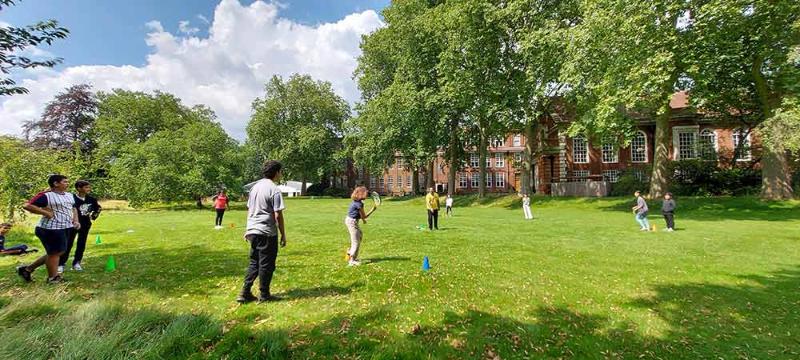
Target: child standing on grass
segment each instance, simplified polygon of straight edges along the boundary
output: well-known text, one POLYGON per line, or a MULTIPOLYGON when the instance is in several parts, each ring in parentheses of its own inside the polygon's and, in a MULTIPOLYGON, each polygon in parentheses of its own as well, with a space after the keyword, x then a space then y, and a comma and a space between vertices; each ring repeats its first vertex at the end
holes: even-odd
POLYGON ((345 224, 350 235, 351 246, 347 253, 348 266, 357 266, 361 264, 359 258, 359 253, 362 237, 362 232, 358 223, 359 219, 366 225, 366 220, 376 208, 371 209, 369 213, 365 213, 363 201, 368 196, 366 187, 360 186, 355 188, 351 195, 351 203, 348 210, 348 213, 345 219, 345 224))
POLYGON ((524 215, 526 220, 530 219, 534 219, 533 218, 530 206, 530 201, 531 203, 530 197, 526 194, 523 195, 522 204, 524 215))
POLYGON ((665 231, 671 232, 674 231, 674 211, 676 207, 675 201, 672 197, 672 193, 668 192, 664 196, 664 200, 662 204, 662 213, 665 219, 666 223, 666 227, 665 231))
POLYGON ((28 246, 23 244, 14 246, 13 247, 5 248, 5 235, 11 230, 12 226, 10 223, 2 223, 0 226, 0 254, 7 255, 20 255, 25 254, 29 252, 36 252, 37 249, 28 250, 28 246))
POLYGON ((91 185, 88 181, 80 180, 75 183, 75 188, 78 193, 73 194, 76 208, 78 212, 78 217, 80 225, 80 230, 73 229, 68 235, 66 251, 61 256, 59 261, 58 272, 62 274, 74 243, 76 247, 74 258, 72 264, 72 269, 76 271, 83 271, 81 264, 85 250, 88 237, 92 225, 92 221, 97 219, 102 209, 96 198, 89 195, 92 189, 91 185))
POLYGON ((447 195, 446 202, 446 216, 451 217, 452 217, 452 208, 454 200, 453 199, 451 195, 447 195))
POLYGON ((640 231, 650 231, 650 225, 647 218, 648 212, 649 209, 645 200, 641 195, 641 191, 635 191, 636 201, 637 201, 636 205, 632 209, 635 215, 635 220, 639 223, 641 227, 640 231))
POLYGON ((212 198, 214 202, 214 207, 216 211, 215 228, 216 230, 222 229, 223 219, 225 211, 228 207, 229 201, 225 190, 224 189, 217 192, 219 193, 212 198))

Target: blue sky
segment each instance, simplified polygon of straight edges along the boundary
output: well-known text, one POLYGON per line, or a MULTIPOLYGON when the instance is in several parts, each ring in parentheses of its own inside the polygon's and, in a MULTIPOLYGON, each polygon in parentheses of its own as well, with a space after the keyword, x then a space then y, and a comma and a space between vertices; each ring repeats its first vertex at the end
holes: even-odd
POLYGON ((383 26, 379 11, 389 4, 389 0, 284 0, 280 2, 243 0, 23 0, 19 4, 0 11, 0 22, 20 26, 51 18, 70 30, 70 36, 50 46, 25 50, 29 54, 40 54, 44 51, 64 59, 64 63, 53 69, 19 70, 11 77, 30 90, 30 94, 0 97, 0 134, 20 134, 22 122, 39 117, 48 102, 59 92, 72 85, 88 83, 97 91, 127 90, 151 92, 158 90, 175 94, 188 106, 203 104, 215 111, 222 126, 235 138, 243 140, 253 100, 263 94, 263 84, 274 75, 286 77, 296 73, 311 75, 316 79, 330 82, 337 93, 353 105, 361 96, 352 77, 360 51, 361 37, 383 26))
MULTIPOLYGON (((118 65, 142 65, 146 55, 150 50, 143 40, 147 32, 146 23, 153 20, 159 21, 167 31, 177 32, 181 21, 189 20, 192 26, 200 29, 197 36, 207 36, 208 25, 200 16, 208 20, 212 19, 214 10, 219 0, 37 0, 24 0, 0 13, 0 20, 15 25, 27 25, 43 19, 55 19, 71 32, 69 38, 44 49, 64 59, 63 66, 87 64, 118 65)), ((281 5, 280 16, 307 25, 336 21, 349 14, 370 9, 378 11, 389 4, 389 0, 285 0, 277 2, 281 5)), ((242 4, 250 4, 254 0, 242 0, 242 4)))

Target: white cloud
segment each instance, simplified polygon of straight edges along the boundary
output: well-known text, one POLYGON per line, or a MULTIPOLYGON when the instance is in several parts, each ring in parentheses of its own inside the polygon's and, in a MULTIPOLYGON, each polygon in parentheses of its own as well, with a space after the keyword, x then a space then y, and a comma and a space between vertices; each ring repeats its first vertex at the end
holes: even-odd
POLYGON ((158 21, 147 22, 149 32, 145 40, 152 49, 144 66, 109 66, 91 65, 73 66, 60 71, 45 71, 27 74, 21 84, 30 90, 30 94, 0 98, 0 133, 20 134, 20 123, 38 116, 46 104, 56 93, 73 84, 91 83, 97 91, 117 88, 146 91, 161 90, 175 94, 188 105, 207 104, 217 113, 219 120, 232 136, 243 140, 251 111, 251 103, 256 97, 263 96, 263 84, 275 74, 286 77, 294 73, 309 74, 317 79, 331 82, 336 92, 352 103, 360 97, 352 76, 359 51, 360 37, 383 25, 377 13, 371 10, 352 14, 334 23, 306 26, 278 16, 280 4, 257 1, 246 7, 237 0, 222 0, 216 8, 209 30, 209 36, 204 38, 168 33, 158 21))
POLYGON ((200 31, 200 29, 196 27, 192 27, 190 23, 190 21, 186 20, 179 22, 179 31, 184 34, 189 35, 191 36, 200 31))

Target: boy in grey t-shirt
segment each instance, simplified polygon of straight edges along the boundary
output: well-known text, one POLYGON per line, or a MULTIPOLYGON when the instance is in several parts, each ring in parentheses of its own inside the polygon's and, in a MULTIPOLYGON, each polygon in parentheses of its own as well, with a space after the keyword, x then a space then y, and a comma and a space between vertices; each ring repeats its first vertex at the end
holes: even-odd
POLYGON ((240 303, 244 303, 256 300, 260 302, 280 300, 270 293, 270 285, 276 265, 275 264, 278 252, 278 234, 280 234, 280 247, 287 245, 284 229, 284 220, 282 212, 285 208, 281 193, 276 183, 280 181, 282 166, 280 162, 272 160, 266 162, 263 167, 264 179, 259 180, 251 189, 248 201, 248 214, 245 238, 251 245, 249 265, 245 275, 242 289, 236 301, 240 303), (251 289, 257 277, 259 280, 260 296, 257 298, 253 295, 251 289))
POLYGON ((650 226, 649 222, 647 218, 649 209, 645 200, 641 195, 640 191, 636 191, 635 193, 637 205, 632 208, 633 212, 634 212, 636 221, 641 225, 641 231, 650 231, 650 226))

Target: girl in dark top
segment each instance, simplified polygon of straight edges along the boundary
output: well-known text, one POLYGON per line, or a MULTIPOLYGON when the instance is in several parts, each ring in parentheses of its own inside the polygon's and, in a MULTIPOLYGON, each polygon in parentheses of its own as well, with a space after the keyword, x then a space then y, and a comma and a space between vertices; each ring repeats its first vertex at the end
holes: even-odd
POLYGON ((364 212, 364 207, 363 200, 367 198, 368 194, 366 187, 360 186, 355 188, 351 195, 352 202, 349 207, 347 215, 345 219, 345 224, 350 234, 351 246, 347 253, 348 266, 356 266, 360 265, 359 254, 360 246, 362 238, 362 233, 358 223, 359 219, 366 225, 366 220, 372 213, 375 209, 374 207, 367 213, 364 212))

